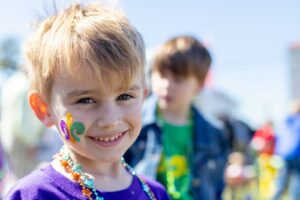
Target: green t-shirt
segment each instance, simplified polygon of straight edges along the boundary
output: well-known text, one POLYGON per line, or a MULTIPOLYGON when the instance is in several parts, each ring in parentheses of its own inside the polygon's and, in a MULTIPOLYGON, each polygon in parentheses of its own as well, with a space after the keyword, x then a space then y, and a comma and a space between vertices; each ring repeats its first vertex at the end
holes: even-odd
POLYGON ((157 179, 166 187, 169 194, 173 200, 193 200, 189 193, 190 183, 190 178, 189 161, 188 156, 192 148, 192 137, 193 127, 191 122, 185 125, 177 125, 171 124, 160 118, 161 126, 162 124, 163 140, 163 153, 161 161, 159 166, 158 171, 157 179))

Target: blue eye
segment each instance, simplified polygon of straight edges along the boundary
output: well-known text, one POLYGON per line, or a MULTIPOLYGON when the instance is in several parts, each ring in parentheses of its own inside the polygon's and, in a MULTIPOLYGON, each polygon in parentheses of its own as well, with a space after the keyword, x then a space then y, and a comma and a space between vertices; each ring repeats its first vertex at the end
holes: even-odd
POLYGON ((123 101, 128 100, 129 100, 134 97, 128 94, 123 94, 119 96, 118 95, 117 100, 123 101))
POLYGON ((81 104, 89 104, 96 103, 94 102, 96 101, 91 98, 83 98, 79 99, 76 103, 81 104))

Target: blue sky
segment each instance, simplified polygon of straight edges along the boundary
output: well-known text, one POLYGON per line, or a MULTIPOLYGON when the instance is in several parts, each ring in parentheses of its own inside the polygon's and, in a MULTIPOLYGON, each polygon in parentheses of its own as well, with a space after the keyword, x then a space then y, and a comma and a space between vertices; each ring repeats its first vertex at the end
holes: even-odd
MULTIPOLYGON (((287 108, 288 92, 288 79, 286 70, 289 66, 288 53, 289 44, 300 41, 300 27, 299 23, 300 15, 300 1, 293 0, 287 1, 273 1, 269 0, 261 1, 257 0, 247 1, 230 0, 226 1, 207 0, 197 1, 188 0, 184 1, 158 0, 145 1, 135 0, 115 0, 109 1, 124 10, 131 21, 143 35, 149 55, 159 45, 167 39, 175 35, 188 33, 194 35, 208 44, 214 60, 212 68, 213 80, 213 87, 226 93, 238 102, 240 116, 256 126, 268 117, 277 121, 283 117, 287 108)), ((0 39, 10 35, 18 36, 21 40, 30 32, 29 23, 42 9, 43 5, 51 5, 51 1, 24 1, 10 0, 2 4, 0 10, 0 39)), ((59 0, 59 5, 73 2, 70 0, 59 0)))

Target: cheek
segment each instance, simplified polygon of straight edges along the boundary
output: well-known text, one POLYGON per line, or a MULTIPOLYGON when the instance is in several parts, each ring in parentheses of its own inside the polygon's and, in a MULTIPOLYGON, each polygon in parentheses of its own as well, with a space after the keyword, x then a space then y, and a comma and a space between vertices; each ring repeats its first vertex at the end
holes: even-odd
POLYGON ((80 112, 72 111, 74 112, 70 112, 73 116, 73 121, 77 121, 82 123, 84 124, 88 124, 88 121, 90 121, 88 117, 93 115, 88 115, 81 111, 80 112))
POLYGON ((79 116, 78 118, 78 115, 75 114, 75 115, 70 112, 69 112, 65 114, 65 117, 64 117, 60 120, 59 125, 60 131, 66 140, 69 140, 73 142, 73 143, 80 142, 80 136, 84 134, 86 130, 85 123, 81 121, 79 116))
POLYGON ((151 86, 153 91, 158 91, 162 86, 162 81, 158 76, 152 75, 151 80, 151 86))
POLYGON ((142 120, 142 102, 141 104, 140 102, 136 104, 129 108, 128 108, 126 113, 124 113, 125 115, 125 117, 134 128, 137 129, 137 128, 139 129, 141 128, 142 120))

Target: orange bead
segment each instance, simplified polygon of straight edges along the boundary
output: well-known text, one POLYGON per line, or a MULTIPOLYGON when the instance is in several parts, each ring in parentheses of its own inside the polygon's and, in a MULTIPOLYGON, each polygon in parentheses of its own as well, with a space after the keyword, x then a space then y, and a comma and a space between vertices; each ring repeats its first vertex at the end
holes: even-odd
POLYGON ((80 174, 75 172, 76 173, 72 173, 72 179, 76 181, 78 181, 79 180, 81 175, 80 174))
POLYGON ((68 161, 64 160, 61 160, 61 165, 66 168, 66 167, 70 166, 69 165, 68 161))
POLYGON ((92 192, 87 188, 83 189, 82 188, 82 192, 84 196, 89 197, 91 196, 92 192))

